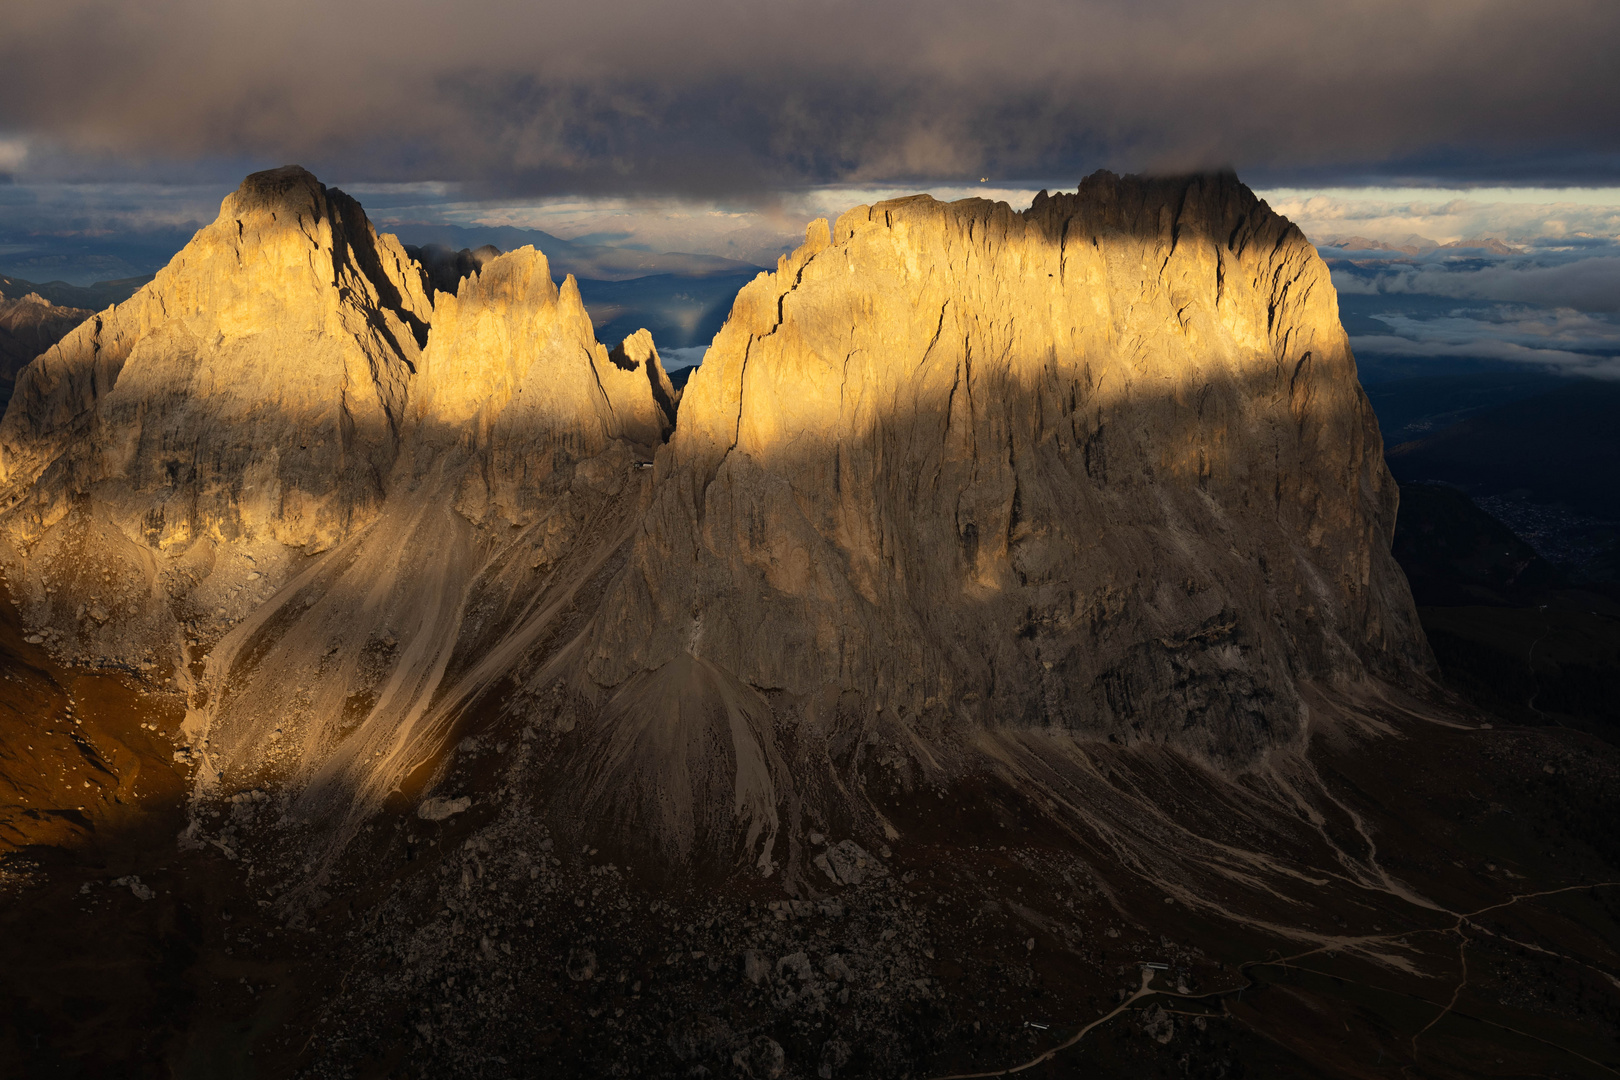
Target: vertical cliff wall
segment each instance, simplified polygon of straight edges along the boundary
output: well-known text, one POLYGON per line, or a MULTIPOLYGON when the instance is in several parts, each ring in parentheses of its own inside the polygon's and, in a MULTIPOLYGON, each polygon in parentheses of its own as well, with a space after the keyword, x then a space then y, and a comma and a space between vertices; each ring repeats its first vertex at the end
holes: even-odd
POLYGON ((645 332, 610 352, 597 343, 573 278, 555 286, 544 255, 527 247, 492 259, 452 295, 439 293, 402 433, 400 454, 376 521, 309 567, 226 635, 210 653, 204 682, 212 697, 198 718, 198 736, 208 738, 206 780, 231 788, 270 782, 298 791, 297 817, 322 820, 369 814, 416 769, 437 759, 455 738, 462 709, 480 697, 528 678, 534 640, 554 629, 551 608, 567 602, 601 561, 620 547, 649 476, 637 468, 669 435, 668 380, 645 332))
POLYGON ((153 661, 179 652, 180 623, 212 630, 240 618, 285 577, 298 557, 330 548, 374 516, 396 456, 408 388, 431 310, 416 269, 393 239, 375 234, 358 203, 294 167, 254 175, 224 201, 220 214, 132 299, 93 317, 23 371, 0 428, 0 531, 15 553, 29 620, 55 630, 67 655, 153 661))
POLYGON ((512 635, 536 634, 535 605, 574 586, 562 564, 587 564, 619 546, 604 524, 634 510, 651 474, 639 469, 673 428, 673 390, 645 331, 610 351, 596 342, 575 281, 553 282, 545 255, 529 248, 493 257, 430 301, 422 268, 371 227, 358 203, 294 166, 251 176, 165 270, 127 302, 96 316, 24 370, 0 428, 0 555, 29 625, 66 659, 147 669, 176 687, 191 709, 185 732, 201 792, 263 784, 301 795, 296 817, 330 819, 373 810, 404 774, 441 752, 461 706, 509 670, 478 665, 492 650, 515 664, 512 635))
POLYGON ((873 830, 880 814, 862 792, 863 762, 878 753, 909 781, 982 767, 1003 735, 1036 731, 1171 749, 1222 770, 1250 769, 1309 730, 1308 689, 1422 678, 1430 663, 1404 580, 1388 552, 1396 499, 1324 265, 1301 234, 1228 174, 1155 180, 1099 175, 1022 213, 984 201, 895 200, 811 225, 805 245, 747 287, 679 403, 645 331, 609 351, 597 343, 574 280, 554 284, 545 256, 531 248, 492 257, 430 300, 422 270, 349 199, 294 167, 251 177, 167 269, 130 301, 96 317, 26 369, 0 428, 0 555, 30 623, 61 655, 169 670, 187 701, 198 794, 271 786, 292 819, 351 829, 395 792, 421 798, 463 734, 488 727, 538 747, 521 782, 555 822, 685 861, 708 856, 792 866, 804 823, 873 830))
POLYGON ((774 702, 773 741, 808 756, 799 777, 834 771, 879 727, 922 749, 960 747, 985 728, 1057 728, 1112 742, 1165 744, 1237 768, 1300 736, 1307 718, 1299 686, 1410 676, 1430 664, 1404 579, 1389 553, 1396 501, 1373 415, 1361 390, 1327 270, 1303 235, 1228 174, 1155 181, 1096 174, 1071 195, 1040 196, 1026 213, 977 199, 945 205, 923 196, 864 206, 810 228, 805 245, 746 288, 684 395, 678 432, 658 462, 658 491, 618 591, 604 607, 591 672, 601 684, 634 686, 690 656, 774 702))

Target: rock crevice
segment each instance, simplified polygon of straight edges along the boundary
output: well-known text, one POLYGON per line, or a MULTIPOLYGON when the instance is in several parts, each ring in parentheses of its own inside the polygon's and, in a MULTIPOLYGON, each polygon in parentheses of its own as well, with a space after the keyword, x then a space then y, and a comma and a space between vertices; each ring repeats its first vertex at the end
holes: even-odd
POLYGON ((253 175, 150 286, 84 324, 25 370, 0 428, 0 553, 28 618, 61 654, 152 669, 187 694, 200 793, 281 785, 291 819, 354 828, 392 796, 426 797, 467 731, 516 729, 545 743, 530 777, 558 828, 652 847, 676 861, 740 859, 764 872, 808 873, 802 824, 878 841, 893 830, 861 788, 865 757, 880 752, 904 785, 994 764, 996 740, 1034 735, 1165 748, 1220 770, 1245 770, 1304 739, 1311 690, 1423 678, 1431 665, 1405 583, 1389 552, 1396 496, 1324 265, 1302 235, 1227 173, 1157 180, 1099 174, 1022 212, 984 200, 897 199, 810 224, 804 245, 743 289, 701 367, 678 396, 645 330, 610 350, 597 343, 575 280, 554 283, 546 256, 531 248, 417 262, 346 196, 292 167, 253 175))

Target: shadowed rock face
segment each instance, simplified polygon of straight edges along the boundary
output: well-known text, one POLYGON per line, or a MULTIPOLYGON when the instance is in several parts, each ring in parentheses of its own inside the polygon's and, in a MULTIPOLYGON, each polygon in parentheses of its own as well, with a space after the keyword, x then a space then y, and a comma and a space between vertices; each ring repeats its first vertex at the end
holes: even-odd
POLYGON ((671 392, 650 340, 631 339, 613 358, 596 341, 573 279, 554 284, 545 257, 530 247, 491 259, 430 303, 421 271, 391 236, 375 234, 358 203, 294 166, 251 176, 168 267, 130 300, 90 320, 26 370, 0 429, 0 550, 28 621, 65 658, 168 672, 187 696, 202 788, 264 779, 327 793, 318 811, 330 815, 366 784, 351 763, 364 749, 371 775, 393 778, 413 741, 458 647, 474 651, 533 599, 541 579, 672 426, 671 392))
POLYGON ((179 659, 181 623, 200 634, 240 616, 289 574, 298 557, 329 549, 374 516, 395 458, 408 389, 430 311, 417 270, 392 239, 375 235, 358 204, 295 166, 252 175, 222 203, 221 214, 130 300, 92 318, 24 370, 0 428, 0 531, 27 568, 14 583, 33 622, 60 630, 68 655, 142 663, 179 659))
POLYGON ((463 249, 456 251, 438 243, 421 246, 407 245, 405 251, 422 266, 425 277, 436 291, 454 294, 458 291, 460 281, 467 276, 477 274, 486 263, 502 253, 492 245, 484 245, 477 249, 463 249))
POLYGON ((280 785, 293 818, 354 828, 392 793, 430 794, 447 748, 477 724, 509 724, 544 742, 526 781, 562 827, 653 848, 679 862, 709 856, 804 869, 793 822, 875 837, 890 828, 857 782, 863 753, 897 753, 912 777, 959 775, 993 760, 1000 735, 1060 728, 1086 739, 1166 746, 1223 769, 1245 769, 1304 736, 1306 688, 1420 676, 1430 664, 1404 581, 1388 553, 1396 499, 1323 265, 1303 236, 1228 175, 1149 181, 1097 174, 1074 195, 1041 196, 1026 213, 977 199, 945 206, 923 196, 852 210, 746 288, 680 404, 645 331, 610 352, 596 343, 574 280, 555 286, 545 257, 531 248, 491 257, 430 300, 423 271, 349 199, 295 168, 254 175, 150 287, 80 329, 27 370, 0 430, 6 558, 29 619, 67 656, 170 663, 188 698, 200 793, 280 785))
POLYGON ((1072 195, 1040 196, 1025 214, 978 199, 943 205, 923 196, 859 208, 810 227, 805 245, 746 288, 682 399, 680 428, 658 463, 658 492, 618 590, 603 609, 591 670, 598 684, 630 682, 689 653, 772 696, 779 737, 806 756, 800 776, 815 775, 877 729, 943 759, 985 727, 1061 727, 1111 742, 1168 744, 1220 765, 1241 767, 1303 734, 1302 683, 1401 677, 1430 665, 1404 579, 1389 553, 1396 498, 1323 264, 1304 237, 1229 175, 1152 181, 1097 174, 1072 195))

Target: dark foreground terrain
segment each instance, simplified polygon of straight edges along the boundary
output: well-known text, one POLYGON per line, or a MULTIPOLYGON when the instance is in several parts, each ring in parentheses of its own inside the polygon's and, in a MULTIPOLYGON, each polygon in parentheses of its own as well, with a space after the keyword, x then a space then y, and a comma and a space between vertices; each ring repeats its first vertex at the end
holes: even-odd
POLYGON ((1518 370, 1384 381, 1370 388, 1402 494, 1394 551, 1410 582, 1423 627, 1448 685, 1480 709, 1517 724, 1574 727, 1620 742, 1620 489, 1615 488, 1620 452, 1620 388, 1612 383, 1518 370))
POLYGON ((850 882, 703 871, 672 879, 549 832, 540 792, 508 788, 503 778, 546 758, 558 736, 486 722, 462 741, 454 780, 485 797, 440 821, 385 814, 336 863, 317 867, 295 831, 254 828, 261 806, 250 797, 201 810, 183 846, 185 767, 174 762, 180 704, 115 675, 64 671, 22 639, 7 604, 0 639, 8 742, 3 749, 0 1059, 7 1075, 60 1077, 879 1076, 994 1075, 1024 1063, 1034 1076, 1601 1077, 1620 1067, 1620 751, 1586 731, 1494 721, 1440 692, 1425 702, 1316 693, 1309 748, 1245 777, 1221 777, 1169 754, 1076 743, 1044 731, 986 740, 998 769, 943 789, 922 784, 898 747, 871 745, 852 768, 896 833, 884 850, 867 853, 813 833, 804 839, 850 882))

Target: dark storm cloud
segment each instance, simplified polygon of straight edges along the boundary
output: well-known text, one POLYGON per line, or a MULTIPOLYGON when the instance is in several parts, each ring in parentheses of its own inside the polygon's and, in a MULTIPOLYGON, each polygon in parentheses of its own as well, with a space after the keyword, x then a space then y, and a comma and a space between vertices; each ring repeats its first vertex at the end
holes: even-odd
POLYGON ((901 3, 878 0, 602 0, 589 4, 375 2, 250 4, 240 0, 9 0, 0 41, 0 133, 27 139, 30 171, 63 175, 98 159, 155 168, 182 161, 301 161, 328 175, 468 180, 510 190, 734 192, 829 181, 990 176, 1069 177, 1097 165, 1161 170, 1225 163, 1273 180, 1314 170, 1523 176, 1584 181, 1620 176, 1620 82, 1611 75, 1620 35, 1620 6, 1609 0, 1237 0, 941 0, 901 3))

